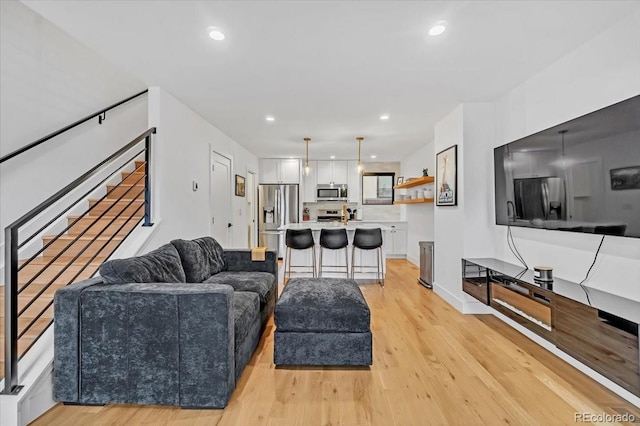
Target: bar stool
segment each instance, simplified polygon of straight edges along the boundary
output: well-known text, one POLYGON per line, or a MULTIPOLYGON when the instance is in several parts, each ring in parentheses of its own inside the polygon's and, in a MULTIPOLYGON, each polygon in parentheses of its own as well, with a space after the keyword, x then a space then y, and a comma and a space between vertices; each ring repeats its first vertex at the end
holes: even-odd
POLYGON ((327 249, 334 250, 345 249, 345 265, 347 277, 349 279, 348 248, 347 250, 348 242, 347 231, 343 228, 339 228, 335 229, 322 229, 320 235, 320 244, 319 271, 319 275, 321 278, 323 266, 340 267, 339 265, 323 265, 323 252, 325 248, 327 249))
MULTIPOLYGON (((381 275, 380 267, 382 259, 382 248, 383 242, 381 228, 375 228, 369 229, 361 228, 357 228, 354 234, 352 254, 351 273, 352 280, 354 278, 355 270, 355 249, 358 248, 362 250, 372 250, 377 249, 377 277, 382 286, 384 286, 384 277, 383 272, 381 275)), ((365 266, 361 266, 363 269, 365 266)))
MULTIPOLYGON (((286 232, 285 242, 287 247, 285 259, 285 274, 287 269, 287 258, 289 265, 288 271, 290 280, 291 268, 291 250, 303 250, 311 248, 312 250, 312 269, 313 277, 316 277, 316 262, 315 243, 311 229, 307 228, 308 229, 287 229, 286 232)), ((295 267, 309 267, 306 265, 292 265, 295 267)))

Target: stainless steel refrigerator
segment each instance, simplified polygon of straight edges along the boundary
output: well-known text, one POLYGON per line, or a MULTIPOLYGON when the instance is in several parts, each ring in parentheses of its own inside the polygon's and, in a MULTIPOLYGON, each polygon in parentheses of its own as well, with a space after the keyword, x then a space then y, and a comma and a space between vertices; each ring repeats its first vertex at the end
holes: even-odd
POLYGON ((565 188, 563 179, 556 177, 545 177, 543 178, 532 178, 514 179, 515 202, 517 218, 528 220, 536 219, 551 220, 566 220, 566 211, 565 188))
POLYGON ((283 257, 284 243, 281 234, 277 229, 282 226, 292 223, 298 223, 299 219, 298 211, 299 205, 299 186, 296 184, 284 185, 268 184, 270 185, 259 185, 258 190, 258 239, 259 246, 266 246, 270 250, 278 251, 278 258, 283 257))

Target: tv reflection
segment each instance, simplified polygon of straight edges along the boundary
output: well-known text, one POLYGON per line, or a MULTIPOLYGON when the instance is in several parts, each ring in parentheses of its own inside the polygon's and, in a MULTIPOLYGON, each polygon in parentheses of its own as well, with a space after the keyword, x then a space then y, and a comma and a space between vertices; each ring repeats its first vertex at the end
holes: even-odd
POLYGON ((566 215, 564 207, 565 203, 565 189, 563 179, 558 177, 544 177, 542 178, 526 178, 514 179, 514 189, 516 212, 517 217, 524 220, 533 220, 537 219, 546 220, 566 220, 566 215))

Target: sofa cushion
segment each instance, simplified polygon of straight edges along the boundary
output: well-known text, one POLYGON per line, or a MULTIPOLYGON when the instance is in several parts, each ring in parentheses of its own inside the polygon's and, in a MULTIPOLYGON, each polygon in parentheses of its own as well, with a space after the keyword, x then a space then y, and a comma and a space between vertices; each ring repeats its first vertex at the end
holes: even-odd
POLYGON ((257 294, 253 292, 234 291, 233 296, 234 339, 235 376, 237 380, 256 348, 260 337, 260 302, 257 294))
POLYGON ((112 284, 133 283, 151 283, 155 282, 166 283, 182 283, 186 282, 186 278, 178 252, 174 246, 170 244, 165 244, 157 249, 141 256, 122 259, 116 259, 103 263, 100 267, 99 272, 104 283, 112 284))
POLYGON ((224 250, 216 240, 210 237, 204 237, 192 240, 187 240, 177 239, 170 242, 178 251, 186 277, 188 283, 198 283, 202 282, 212 275, 216 274, 227 269, 227 267, 224 250))
POLYGON ((230 285, 236 291, 244 291, 257 293, 260 301, 261 307, 266 304, 270 292, 274 287, 275 278, 273 274, 266 272, 238 272, 224 271, 208 278, 204 282, 209 283, 230 285))

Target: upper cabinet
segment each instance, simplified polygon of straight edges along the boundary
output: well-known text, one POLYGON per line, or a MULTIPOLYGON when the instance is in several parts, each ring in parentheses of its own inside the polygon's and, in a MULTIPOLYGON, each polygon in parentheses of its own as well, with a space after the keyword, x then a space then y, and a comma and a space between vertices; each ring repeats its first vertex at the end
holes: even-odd
POLYGON ((267 184, 276 184, 280 183, 285 184, 300 184, 300 159, 260 159, 260 183, 267 184))
POLYGON ((557 176, 557 167, 552 166, 559 155, 557 150, 547 150, 545 151, 537 151, 513 152, 511 162, 511 170, 513 170, 513 178, 522 178, 557 176))
POLYGON ((346 184, 348 181, 348 161, 317 161, 317 184, 346 184))

